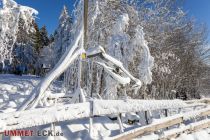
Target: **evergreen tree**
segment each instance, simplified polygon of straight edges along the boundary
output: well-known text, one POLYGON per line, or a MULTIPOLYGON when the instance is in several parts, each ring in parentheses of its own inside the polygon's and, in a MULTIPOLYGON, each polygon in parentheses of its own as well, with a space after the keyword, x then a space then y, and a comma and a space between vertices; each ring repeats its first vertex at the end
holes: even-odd
POLYGON ((56 31, 55 32, 54 36, 55 44, 54 48, 57 55, 56 58, 56 62, 57 62, 65 51, 66 49, 69 45, 71 40, 70 41, 71 37, 71 33, 72 19, 69 15, 66 6, 64 6, 60 16, 59 19, 59 25, 56 31))
POLYGON ((13 73, 18 74, 27 73, 28 65, 28 64, 33 63, 32 60, 33 54, 33 50, 31 54, 30 52, 31 48, 31 39, 30 32, 28 31, 24 28, 25 22, 21 16, 20 16, 18 24, 18 30, 16 42, 14 46, 13 53, 13 60, 11 65, 12 69, 10 71, 13 73))
POLYGON ((24 44, 28 43, 29 39, 28 33, 29 34, 24 28, 24 26, 25 22, 24 22, 23 18, 20 17, 19 19, 18 28, 17 38, 16 42, 23 44, 24 44))
POLYGON ((34 74, 39 75, 40 73, 41 66, 40 61, 38 61, 40 57, 41 49, 43 48, 42 39, 41 35, 40 30, 36 22, 34 20, 33 25, 34 30, 31 34, 31 40, 32 52, 34 60, 32 64, 30 64, 31 69, 31 73, 34 74))
POLYGON ((29 36, 25 35, 28 33, 24 30, 24 24, 25 24, 23 19, 20 16, 18 26, 18 30, 16 42, 13 49, 13 60, 11 65, 12 67, 12 73, 19 74, 21 73, 20 66, 23 61, 24 51, 24 46, 27 42, 27 37, 29 36))
POLYGON ((48 46, 50 41, 49 42, 48 33, 46 27, 47 26, 43 26, 40 30, 41 41, 42 47, 44 46, 48 46))
POLYGON ((33 26, 35 31, 34 32, 33 34, 32 32, 33 46, 34 47, 36 52, 34 53, 37 53, 39 56, 40 50, 42 47, 42 43, 41 34, 38 26, 36 22, 33 22, 33 26))
POLYGON ((53 42, 54 42, 54 35, 52 33, 49 38, 49 44, 53 42))

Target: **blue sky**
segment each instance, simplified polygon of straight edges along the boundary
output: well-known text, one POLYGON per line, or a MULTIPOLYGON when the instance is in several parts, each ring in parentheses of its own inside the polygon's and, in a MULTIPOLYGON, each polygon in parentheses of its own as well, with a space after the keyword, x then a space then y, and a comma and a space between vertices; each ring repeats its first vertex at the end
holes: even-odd
POLYGON ((14 0, 18 3, 25 6, 29 6, 35 9, 39 12, 38 18, 36 20, 40 27, 41 27, 44 25, 46 25, 49 33, 53 33, 56 28, 58 25, 58 19, 62 10, 64 5, 66 5, 70 12, 73 8, 73 7, 75 0, 14 0))
MULTIPOLYGON (((39 13, 37 21, 40 27, 41 26, 46 25, 49 32, 50 33, 51 33, 55 30, 58 25, 58 19, 60 14, 64 4, 65 5, 66 5, 70 12, 73 8, 73 3, 76 1, 74 0, 14 0, 17 2, 21 4, 22 5, 24 5, 32 7, 39 11, 39 13)), ((189 15, 194 17, 195 18, 197 22, 206 23, 206 24, 210 29, 210 0, 185 0, 184 5, 184 9, 187 11, 189 15)), ((209 41, 210 39, 210 34, 209 36, 209 41)))
MULTIPOLYGON (((210 32, 210 0, 185 0, 184 7, 185 11, 187 11, 189 15, 195 18, 197 22, 201 23, 205 23, 208 27, 210 32)), ((208 39, 210 42, 210 34, 209 32, 208 39)))

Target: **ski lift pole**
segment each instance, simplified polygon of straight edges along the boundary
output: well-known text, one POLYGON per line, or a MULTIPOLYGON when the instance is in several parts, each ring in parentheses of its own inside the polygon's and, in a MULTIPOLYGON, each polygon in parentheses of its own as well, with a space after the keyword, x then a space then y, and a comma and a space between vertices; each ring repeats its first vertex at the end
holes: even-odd
POLYGON ((88 1, 90 0, 84 0, 84 41, 83 39, 84 43, 83 46, 84 44, 84 49, 87 49, 87 43, 88 39, 87 35, 88 29, 88 1))
MULTIPOLYGON (((84 23, 84 33, 83 44, 83 48, 86 50, 88 47, 88 38, 87 34, 88 30, 88 4, 89 0, 84 0, 84 14, 83 21, 84 19, 83 23, 84 21, 83 25, 84 23)), ((89 120, 89 133, 90 137, 92 137, 93 125, 93 101, 90 101, 90 106, 91 112, 89 120)), ((81 66, 81 68, 85 68, 83 67, 81 66)))
MULTIPOLYGON (((84 30, 83 37, 83 46, 82 46, 84 49, 85 51, 88 47, 87 48, 88 43, 88 39, 87 35, 88 29, 88 4, 89 0, 84 0, 84 4, 83 17, 83 26, 84 30)), ((83 75, 82 74, 84 71, 83 72, 84 66, 82 66, 82 62, 80 62, 80 72, 81 70, 80 74, 81 72, 80 76, 79 83, 80 86, 84 86, 84 81, 83 83, 82 77, 83 75)), ((81 59, 86 59, 86 54, 84 51, 81 55, 81 59)))
MULTIPOLYGON (((83 15, 83 28, 84 30, 82 44, 83 42, 83 46, 82 46, 84 49, 85 51, 87 48, 87 39, 88 41, 87 37, 88 23, 88 0, 84 0, 84 4, 83 15)), ((78 88, 81 89, 84 85, 84 80, 83 82, 82 77, 84 77, 84 67, 82 61, 82 59, 86 59, 86 54, 83 52, 80 56, 79 66, 78 70, 79 68, 78 79, 78 88)), ((79 96, 79 103, 80 101, 80 94, 79 96)))

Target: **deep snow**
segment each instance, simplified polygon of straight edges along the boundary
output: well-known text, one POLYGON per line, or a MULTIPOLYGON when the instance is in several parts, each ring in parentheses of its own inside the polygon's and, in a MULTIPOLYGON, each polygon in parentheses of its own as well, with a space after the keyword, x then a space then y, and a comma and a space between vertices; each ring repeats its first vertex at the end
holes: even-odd
MULTIPOLYGON (((18 106, 22 103, 25 98, 27 98, 32 89, 36 86, 41 79, 40 77, 33 76, 29 76, 5 75, 1 74, 0 77, 0 113, 12 112, 16 110, 18 106)), ((89 134, 89 118, 85 118, 83 119, 79 119, 57 123, 55 128, 56 132, 63 132, 64 136, 57 137, 57 139, 63 140, 68 139, 68 140, 75 139, 90 139, 89 134)), ((99 117, 93 117, 93 137, 96 139, 108 139, 113 136, 120 134, 120 127, 117 120, 114 121, 105 116, 99 117)), ((177 139, 180 140, 208 140, 210 135, 208 134, 210 129, 206 129, 189 135, 183 134, 177 139)), ((140 122, 133 125, 125 124, 126 118, 125 120, 124 114, 122 121, 124 122, 123 125, 124 130, 127 131, 141 126, 145 126, 144 112, 140 112, 138 117, 132 113, 127 115, 127 117, 130 116, 140 119, 140 122)), ((55 97, 58 93, 62 95, 62 85, 60 81, 55 81, 50 87, 47 91, 51 97, 55 97)), ((149 121, 157 122, 162 120, 157 120, 161 117, 164 117, 164 112, 156 110, 150 112, 154 118, 149 121)), ((41 126, 29 128, 31 130, 50 130, 50 124, 41 126)), ((53 139, 49 137, 23 137, 24 140, 34 140, 38 139, 42 140, 53 139)), ((140 140, 157 139, 159 135, 153 134, 141 137, 140 140)), ((179 113, 176 109, 171 109, 169 113, 171 115, 179 113)), ((182 112, 187 112, 192 110, 192 108, 187 108, 182 110, 182 112)), ((101 101, 101 107, 106 109, 107 104, 104 105, 101 101)), ((0 122, 0 126, 4 126, 4 122, 0 122)), ((61 117, 62 117, 62 114, 56 114, 61 117)), ((184 105, 180 101, 179 105, 184 105)), ((100 99, 96 102, 100 103, 100 99)), ((49 104, 47 105, 51 106, 54 104, 49 104)), ((164 106, 164 103, 159 105, 164 106)), ((73 115, 74 113, 70 111, 71 114, 73 115)), ((96 112, 101 110, 95 110, 96 112)), ((197 114, 195 111, 195 115, 197 114)), ((115 103, 118 104, 118 102, 115 103)), ((129 99, 128 102, 129 104, 129 99)))

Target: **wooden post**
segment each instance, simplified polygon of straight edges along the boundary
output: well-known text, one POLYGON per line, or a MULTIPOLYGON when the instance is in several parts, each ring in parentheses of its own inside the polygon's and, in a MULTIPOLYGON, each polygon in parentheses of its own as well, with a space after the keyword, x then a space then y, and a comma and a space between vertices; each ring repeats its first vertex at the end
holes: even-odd
POLYGON ((53 135, 54 140, 56 140, 55 133, 56 133, 55 130, 55 122, 51 123, 51 132, 52 130, 54 137, 53 135))
POLYGON ((84 43, 84 49, 87 49, 87 45, 88 39, 87 35, 88 29, 88 1, 90 0, 84 0, 84 41, 83 39, 84 43))
POLYGON ((182 113, 181 112, 181 108, 178 108, 178 114, 182 113))
MULTIPOLYGON (((83 46, 84 44, 83 48, 86 50, 88 47, 87 48, 88 44, 87 45, 88 41, 88 34, 87 36, 88 28, 88 1, 90 0, 84 0, 84 18, 83 16, 84 20, 83 18, 84 22, 84 31, 83 46)), ((89 132, 90 138, 92 137, 93 125, 93 101, 90 102, 90 107, 91 115, 89 119, 89 132)), ((82 72, 82 67, 81 70, 82 72)), ((91 95, 92 97, 92 92, 91 95)))
MULTIPOLYGON (((164 109, 165 117, 168 117, 168 110, 166 109, 164 109)), ((170 129, 168 128, 170 127, 166 127, 166 130, 170 129)))
MULTIPOLYGON (((181 112, 181 108, 178 108, 178 114, 182 113, 181 112)), ((177 124, 178 129, 181 125, 180 122, 179 124, 177 124)))
POLYGON ((164 109, 165 115, 165 117, 168 117, 168 110, 166 109, 164 109))
MULTIPOLYGON (((89 48, 87 47, 88 41, 87 33, 88 31, 88 4, 89 0, 84 0, 84 11, 83 20, 84 24, 83 22, 84 26, 84 33, 83 44, 83 48, 85 49, 89 48)), ((91 113, 90 111, 89 126, 89 133, 90 137, 92 136, 93 126, 93 101, 90 101, 90 109, 91 113)), ((82 67, 82 62, 79 63, 81 63, 80 66, 80 71, 83 72, 83 68, 85 67, 82 67)), ((91 95, 92 97, 92 92, 91 95)))
MULTIPOLYGON (((88 26, 88 1, 90 0, 84 0, 84 4, 83 23, 84 32, 83 37, 83 47, 86 51, 87 47, 88 37, 87 38, 88 26)), ((84 73, 84 67, 82 63, 82 59, 81 61, 82 53, 80 56, 79 66, 78 69, 79 69, 78 74, 78 88, 80 88, 81 89, 84 85, 84 80, 83 82, 82 78, 85 77, 83 71, 84 73)))
POLYGON ((92 138, 93 126, 93 110, 94 102, 92 101, 90 101, 90 111, 89 124, 89 134, 90 138, 92 138))
POLYGON ((145 119, 147 126, 149 124, 148 115, 147 111, 145 111, 145 119))
MULTIPOLYGON (((193 121, 196 122, 198 120, 195 118, 193 118, 193 121)), ((197 106, 194 106, 193 109, 193 110, 197 110, 196 109, 197 106)))

